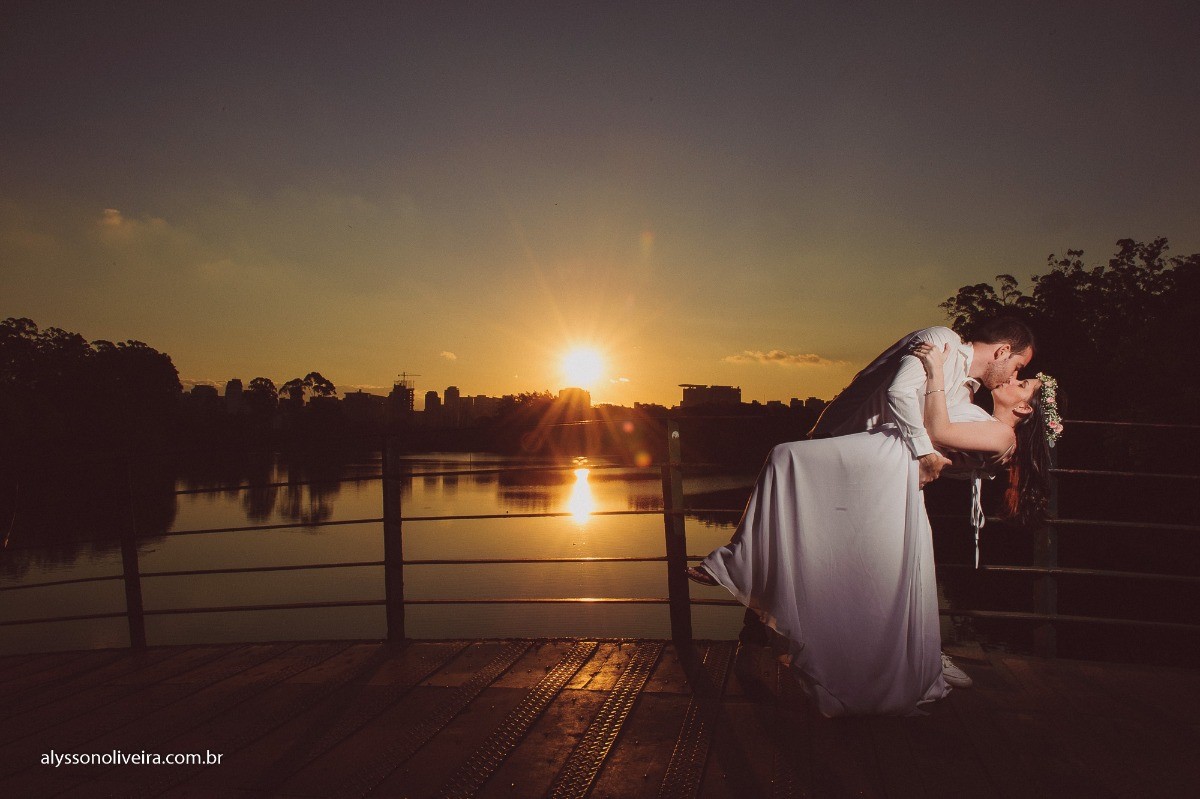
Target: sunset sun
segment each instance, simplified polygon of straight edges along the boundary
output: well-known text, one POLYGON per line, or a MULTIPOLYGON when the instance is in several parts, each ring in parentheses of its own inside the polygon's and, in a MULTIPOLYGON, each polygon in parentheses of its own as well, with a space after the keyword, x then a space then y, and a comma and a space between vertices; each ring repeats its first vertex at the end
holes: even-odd
POLYGON ((581 388, 590 388, 600 379, 604 371, 604 361, 599 352, 592 348, 586 347, 576 347, 567 352, 562 360, 562 373, 568 385, 581 388))

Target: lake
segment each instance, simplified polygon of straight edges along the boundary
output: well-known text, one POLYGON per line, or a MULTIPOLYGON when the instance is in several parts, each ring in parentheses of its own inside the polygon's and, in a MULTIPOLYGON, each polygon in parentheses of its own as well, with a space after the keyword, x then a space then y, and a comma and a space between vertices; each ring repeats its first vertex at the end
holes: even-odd
MULTIPOLYGON (((602 461, 542 461, 477 453, 409 456, 403 460, 402 511, 404 516, 569 513, 566 517, 414 521, 402 525, 406 559, 662 557, 665 549, 662 515, 595 516, 596 511, 662 510, 661 480, 657 469, 614 468, 602 461), (475 474, 420 476, 424 473, 509 467, 519 470, 475 474), (542 466, 573 466, 570 470, 530 470, 542 466)), ((297 523, 296 528, 140 539, 139 558, 141 572, 373 561, 383 558, 382 527, 378 522, 317 527, 305 524, 381 517, 383 500, 377 453, 317 474, 279 459, 252 474, 256 489, 206 491, 243 482, 240 472, 175 478, 175 491, 205 491, 155 497, 131 512, 115 502, 109 523, 119 525, 127 513, 155 532, 297 523), (333 477, 344 482, 268 487, 262 484, 333 477)), ((666 597, 665 562, 430 565, 405 567, 405 593, 410 599, 469 599, 511 597, 666 597)), ((560 604, 494 605, 409 606, 406 611, 407 635, 418 638, 535 636, 670 637, 667 605, 560 604)), ((382 566, 142 579, 145 609, 364 600, 383 597, 382 566)), ((386 628, 382 606, 146 616, 149 644, 384 637, 386 628)), ((118 542, 66 543, 53 549, 7 552, 0 586, 121 574, 118 542)), ((123 582, 111 581, 0 592, 0 620, 124 611, 123 582)), ((124 618, 5 627, 1 652, 124 646, 128 640, 124 618)), ((684 477, 688 504, 741 508, 756 475, 730 472, 684 477)), ((687 517, 688 552, 701 555, 729 540, 737 514, 687 517)), ((741 623, 741 608, 694 607, 694 633, 699 637, 735 637, 741 623)), ((693 596, 729 597, 723 590, 693 586, 693 596)), ((54 531, 40 530, 39 540, 53 540, 54 531)))
MULTIPOLYGON (((378 561, 384 556, 379 522, 318 526, 314 523, 379 518, 383 512, 378 452, 353 457, 255 455, 182 463, 103 461, 57 470, 58 484, 26 471, 0 495, 0 523, 9 525, 13 548, 0 554, 0 587, 122 573, 118 536, 132 527, 140 532, 139 557, 142 572, 378 561), (290 528, 168 537, 172 531, 291 524, 290 528), (315 480, 312 485, 270 485, 315 480)), ((597 511, 662 511, 660 475, 656 469, 617 468, 596 457, 580 468, 569 459, 545 460, 477 453, 406 456, 401 501, 404 516, 564 513, 561 517, 413 521, 402 525, 406 559, 660 557, 665 553, 662 515, 596 516, 597 511), (424 473, 489 470, 458 475, 424 473)), ((1136 619, 1195 625, 1200 539, 1185 526, 1195 524, 1197 499, 1177 480, 1138 480, 1136 490, 1111 490, 1111 477, 1071 476, 1060 497, 1060 516, 1117 520, 1111 525, 1060 527, 1059 561, 1062 566, 1112 570, 1109 577, 1064 576, 1058 581, 1060 614, 1136 619), (1136 520, 1185 527, 1142 531, 1119 526, 1136 520), (1123 575, 1133 571, 1181 576, 1154 582, 1123 575)), ((664 562, 418 565, 404 569, 408 599, 451 599, 667 596, 664 562)), ((573 604, 410 605, 406 612, 407 634, 413 638, 499 637, 669 637, 667 605, 573 604)), ((146 609, 375 600, 384 597, 382 566, 142 579, 146 609)), ((384 608, 374 606, 146 616, 148 642, 152 644, 314 639, 376 639, 385 636, 384 608)), ((1031 609, 1031 575, 973 571, 965 483, 943 479, 925 492, 933 515, 940 598, 944 607, 1026 611, 1031 609)), ((1171 663, 1194 663, 1200 636, 1174 628, 1143 629, 1086 623, 1059 626, 1059 647, 1064 656, 1171 663)), ((755 470, 684 469, 685 506, 736 511, 691 513, 685 520, 689 554, 702 555, 727 542, 753 484, 755 470)), ((123 585, 119 580, 0 592, 0 621, 124 611, 123 585)), ((0 627, 0 653, 127 645, 127 624, 121 618, 0 627)), ((1027 621, 944 618, 942 633, 1028 651, 1032 627, 1027 621)), ((1033 533, 990 523, 984 532, 984 564, 1030 564, 1033 533)), ((724 639, 736 636, 742 615, 739 608, 692 606, 694 635, 724 639)), ((1080 435, 1072 439, 1073 466, 1112 468, 1130 460, 1118 453, 1110 464, 1080 435)), ((692 597, 728 599, 724 589, 692 586, 692 597)), ((1001 485, 990 485, 984 505, 994 509, 1001 485)))

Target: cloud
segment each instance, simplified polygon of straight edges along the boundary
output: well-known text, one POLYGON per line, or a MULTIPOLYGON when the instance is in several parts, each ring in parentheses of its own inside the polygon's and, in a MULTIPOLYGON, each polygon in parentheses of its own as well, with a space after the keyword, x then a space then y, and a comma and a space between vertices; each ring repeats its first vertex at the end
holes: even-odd
POLYGON ((149 216, 139 219, 125 216, 118 208, 104 208, 98 223, 102 241, 110 245, 153 236, 159 237, 171 235, 179 235, 178 231, 174 230, 163 219, 149 216))
POLYGON ((731 355, 721 359, 725 362, 739 364, 772 364, 787 367, 826 367, 835 365, 842 362, 825 358, 816 354, 808 353, 791 354, 781 350, 776 349, 768 352, 746 350, 739 354, 731 355))
POLYGON ((629 378, 625 377, 619 377, 614 379, 610 379, 610 383, 617 384, 625 384, 631 382, 629 378))
POLYGON ((439 356, 451 361, 455 361, 459 358, 455 353, 447 351, 442 351, 439 356))

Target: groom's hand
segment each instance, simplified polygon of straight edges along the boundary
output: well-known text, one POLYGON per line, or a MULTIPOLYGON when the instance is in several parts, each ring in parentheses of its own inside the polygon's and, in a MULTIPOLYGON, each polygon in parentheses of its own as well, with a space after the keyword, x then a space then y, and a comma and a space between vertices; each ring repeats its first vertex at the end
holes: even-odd
POLYGON ((935 451, 919 457, 919 485, 922 489, 930 483, 938 478, 943 468, 951 463, 949 459, 935 451))

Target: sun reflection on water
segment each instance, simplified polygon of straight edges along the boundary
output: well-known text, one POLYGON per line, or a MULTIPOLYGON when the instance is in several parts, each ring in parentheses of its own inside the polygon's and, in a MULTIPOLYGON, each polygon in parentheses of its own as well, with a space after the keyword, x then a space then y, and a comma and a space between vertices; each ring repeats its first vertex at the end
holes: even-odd
POLYGON ((567 508, 576 524, 585 524, 591 514, 596 508, 596 501, 589 483, 590 468, 576 468, 574 472, 576 480, 572 487, 570 495, 567 501, 567 508))

